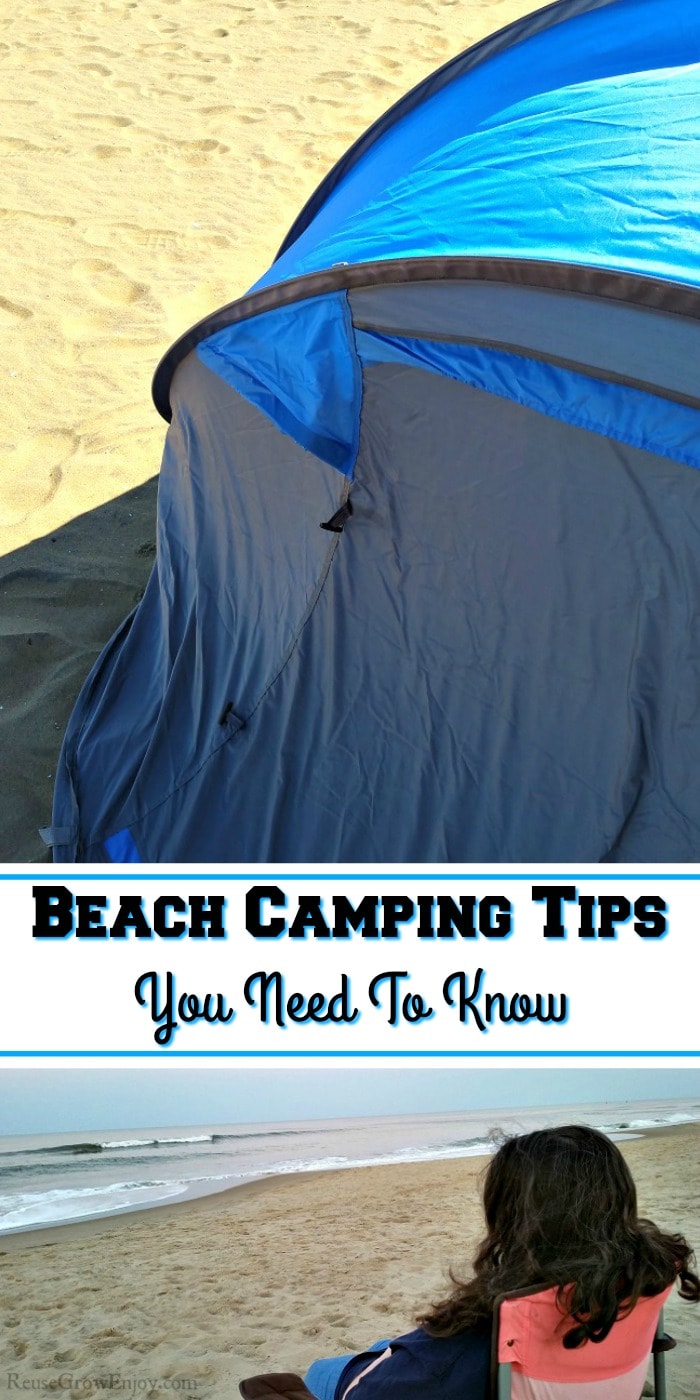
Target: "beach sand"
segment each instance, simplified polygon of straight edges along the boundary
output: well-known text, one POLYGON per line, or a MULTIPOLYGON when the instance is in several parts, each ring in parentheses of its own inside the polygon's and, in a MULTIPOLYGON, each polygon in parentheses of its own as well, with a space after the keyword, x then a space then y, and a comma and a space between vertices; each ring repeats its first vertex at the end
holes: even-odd
MULTIPOLYGON (((279 1177, 179 1206, 168 1206, 129 1217, 10 1237, 0 1242, 0 1291, 4 1324, 0 1346, 0 1392, 63 1377, 61 1393, 75 1398, 91 1394, 86 1378, 116 1376, 124 1393, 150 1394, 151 1383, 199 1396, 234 1400, 240 1378, 270 1369, 303 1371, 315 1357, 352 1351, 411 1328, 416 1312, 444 1293, 448 1267, 466 1267, 480 1236, 479 1180, 486 1161, 474 1158, 279 1177)), ((700 1246, 700 1126, 657 1131, 622 1145, 638 1185, 641 1212, 700 1246)), ((700 1397, 700 1317, 697 1308, 674 1297, 666 1309, 666 1326, 680 1344, 666 1359, 671 1400, 700 1397)))
POLYGON ((36 829, 49 821, 57 750, 80 685, 99 650, 142 593, 154 556, 155 482, 165 429, 149 398, 152 372, 168 345, 194 321, 240 295, 265 271, 300 208, 329 168, 365 127, 420 79, 460 50, 533 8, 532 0, 356 0, 351 7, 334 0, 44 0, 5 8, 0 23, 0 150, 3 172, 0 298, 2 409, 0 432, 0 618, 0 861, 32 861, 47 858, 36 829))

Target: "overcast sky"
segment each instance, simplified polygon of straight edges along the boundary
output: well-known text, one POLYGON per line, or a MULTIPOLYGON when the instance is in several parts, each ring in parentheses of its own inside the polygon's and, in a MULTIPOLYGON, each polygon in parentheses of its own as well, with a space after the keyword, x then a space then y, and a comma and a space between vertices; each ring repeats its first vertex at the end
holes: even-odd
POLYGON ((496 1068, 396 1068, 378 1063, 370 1067, 339 1066, 330 1068, 183 1068, 176 1064, 155 1068, 24 1068, 0 1070, 0 1134, 57 1133, 94 1129, 173 1127, 461 1110, 487 1108, 688 1098, 700 1101, 700 1068, 599 1068, 577 1067, 560 1069, 496 1068))

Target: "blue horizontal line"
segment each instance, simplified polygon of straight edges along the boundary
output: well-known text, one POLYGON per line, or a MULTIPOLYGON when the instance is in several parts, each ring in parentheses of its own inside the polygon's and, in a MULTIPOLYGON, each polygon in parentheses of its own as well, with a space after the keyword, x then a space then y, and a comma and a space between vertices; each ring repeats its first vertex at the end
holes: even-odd
POLYGON ((73 1050, 57 1051, 35 1050, 0 1050, 0 1057, 57 1057, 64 1058, 87 1057, 152 1057, 263 1058, 267 1057, 284 1058, 383 1058, 485 1057, 512 1058, 526 1057, 549 1058, 593 1058, 608 1057, 621 1058, 700 1057, 700 1050, 523 1050, 519 1051, 501 1050, 293 1050, 227 1050, 195 1050, 187 1051, 163 1049, 154 1050, 73 1050))
POLYGON ((546 880, 560 882, 575 880, 616 881, 660 880, 669 881, 700 881, 700 873, 684 874, 642 871, 633 874, 563 873, 549 871, 518 874, 503 872, 468 873, 457 869, 451 874, 414 873, 407 870, 397 874, 389 872, 344 874, 336 873, 314 874, 285 872, 264 873, 257 870, 241 874, 178 874, 165 869, 162 874, 137 874, 138 867, 127 866, 117 874, 80 874, 57 872, 49 875, 39 874, 0 874, 0 881, 48 881, 55 883, 62 881, 116 881, 128 879, 141 882, 150 881, 258 881, 346 881, 410 880, 423 881, 473 881, 477 880, 518 881, 546 880))

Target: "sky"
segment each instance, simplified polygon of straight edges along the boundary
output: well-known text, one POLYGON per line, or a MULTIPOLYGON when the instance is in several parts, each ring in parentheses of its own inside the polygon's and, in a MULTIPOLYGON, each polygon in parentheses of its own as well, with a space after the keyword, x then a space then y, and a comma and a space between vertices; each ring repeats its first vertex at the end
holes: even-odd
POLYGON ((0 1134, 63 1133, 93 1129, 208 1126, 479 1109, 692 1098, 700 1104, 700 1068, 522 1068, 395 1068, 379 1062, 372 1066, 301 1067, 184 1068, 179 1064, 159 1067, 33 1068, 0 1069, 0 1134))

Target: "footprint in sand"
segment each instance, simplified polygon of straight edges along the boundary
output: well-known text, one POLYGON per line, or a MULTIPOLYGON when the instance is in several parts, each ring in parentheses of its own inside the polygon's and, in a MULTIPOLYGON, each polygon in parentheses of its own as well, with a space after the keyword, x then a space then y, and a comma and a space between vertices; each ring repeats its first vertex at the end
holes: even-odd
POLYGON ((338 22, 339 27, 346 30, 351 31, 358 37, 363 37, 369 35, 371 31, 369 26, 360 23, 356 21, 341 18, 338 22))
POLYGON ((237 119, 238 113, 238 108, 230 104, 215 104, 201 107, 198 109, 199 115, 206 116, 224 116, 232 120, 237 119))
POLYGON ((222 153, 228 152, 229 148, 226 144, 210 138, 190 141, 181 141, 177 143, 185 153, 197 156, 204 154, 210 154, 215 152, 222 153))
POLYGON ((181 82, 190 83, 195 82, 201 85, 210 85, 216 82, 216 78, 212 76, 190 71, 185 73, 176 71, 171 71, 166 74, 167 80, 175 90, 181 82))
POLYGON ((379 90, 389 88, 393 85, 387 79, 383 78, 376 74, 365 74, 365 86, 379 90))
POLYGON ((137 283, 123 273, 113 263, 100 259, 82 259, 73 265, 74 272, 88 283, 91 291, 104 301, 119 305, 130 305, 148 297, 148 287, 144 284, 137 283))
POLYGON ((378 60, 381 67, 388 71, 393 73, 404 68, 400 60, 391 58, 386 54, 384 55, 379 55, 378 60))
MULTIPOLYGON (((97 1357, 105 1357, 110 1355, 114 1352, 116 1344, 114 1340, 109 1338, 105 1338, 101 1340, 91 1342, 90 1347, 91 1354, 97 1357)), ((140 1350, 137 1344, 128 1343, 132 1349, 140 1350)))
POLYGON ((120 129, 127 128, 133 124, 131 118, 115 115, 96 113, 74 113, 75 118, 83 124, 88 123, 99 128, 116 128, 120 129))
POLYGON ((114 58, 121 58, 123 55, 118 51, 103 47, 102 45, 90 43, 83 45, 83 53, 100 54, 105 57, 114 58))
POLYGON ((354 87, 354 80, 348 72, 339 70, 325 70, 318 74, 317 81, 320 83, 328 83, 349 89, 354 87))
POLYGON ((33 312, 28 308, 18 303, 13 302, 5 297, 0 296, 0 313, 4 313, 4 317, 9 317, 11 322, 18 319, 27 320, 32 318, 33 312))
POLYGON ((74 217, 48 214, 28 210, 18 209, 0 208, 0 221, 6 220, 14 224, 19 220, 33 220, 65 227, 72 227, 76 225, 77 221, 74 217))
POLYGON ((44 148, 20 138, 4 136, 0 138, 0 155, 11 156, 17 154, 41 154, 44 148))
POLYGON ((176 255, 186 247, 187 241, 184 236, 170 229, 158 229, 142 228, 137 225, 118 224, 113 226, 91 228, 87 226, 84 230, 84 238, 89 243, 106 246, 112 244, 116 236, 122 244, 139 249, 176 255))
POLYGON ((280 113, 285 114, 291 118, 295 123, 301 120, 301 114, 299 108, 293 104, 285 103, 272 104, 272 110, 276 113, 280 113))
MULTIPOLYGON (((207 1363, 190 1365, 172 1364, 164 1367, 161 1372, 162 1378, 171 1382, 171 1389, 186 1388, 186 1383, 200 1380, 204 1381, 213 1379, 215 1372, 214 1367, 207 1363), (180 1381, 180 1386, 175 1385, 180 1381)), ((194 1386, 189 1386, 190 1390, 198 1387, 194 1386)))
POLYGON ((124 148, 111 146, 103 144, 99 144, 93 147, 93 153, 98 160, 106 160, 118 158, 124 156, 124 148))
POLYGON ((230 54, 221 51, 220 48, 217 52, 201 51, 189 48, 189 56, 196 64, 203 63, 211 63, 230 64, 231 60, 230 54))
MULTIPOLYGON (((275 158, 259 147, 255 147, 251 154, 252 161, 256 171, 269 169, 274 167, 277 163, 275 158)), ((276 183, 281 184, 280 179, 276 183)))
POLYGON ((19 524, 33 512, 53 499, 61 484, 65 464, 74 455, 80 440, 76 434, 66 430, 34 434, 21 442, 9 455, 8 470, 3 476, 0 491, 0 524, 11 526, 19 524))

